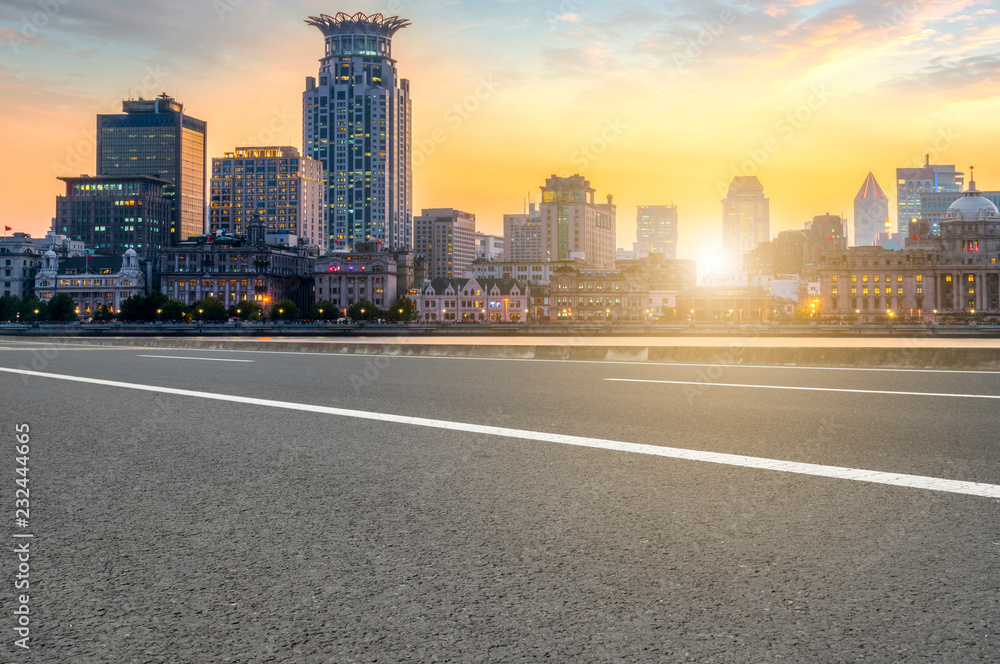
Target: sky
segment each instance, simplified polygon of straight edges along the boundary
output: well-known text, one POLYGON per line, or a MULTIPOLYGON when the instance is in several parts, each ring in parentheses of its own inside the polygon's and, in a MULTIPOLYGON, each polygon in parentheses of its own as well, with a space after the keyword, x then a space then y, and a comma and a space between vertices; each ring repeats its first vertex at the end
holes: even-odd
POLYGON ((301 145, 301 100, 306 76, 316 76, 323 51, 322 33, 303 22, 308 16, 345 12, 401 16, 413 22, 393 39, 400 76, 410 79, 414 113, 414 208, 452 207, 475 213, 479 230, 502 235, 502 214, 521 212, 550 175, 585 175, 602 203, 610 193, 618 207, 617 245, 632 248, 637 205, 674 204, 679 207, 679 257, 708 261, 722 243, 722 199, 733 175, 757 175, 771 201, 771 233, 801 227, 815 215, 830 213, 853 219, 853 200, 870 170, 895 203, 895 168, 923 164, 924 155, 965 172, 975 164, 978 188, 1000 190, 1000 2, 981 0, 692 0, 615 2, 592 0, 355 0, 351 3, 303 0, 0 0, 0 223, 40 237, 48 230, 62 186, 57 175, 94 174, 96 114, 120 112, 122 99, 170 94, 184 104, 186 112, 209 123, 208 158, 244 145, 301 145))

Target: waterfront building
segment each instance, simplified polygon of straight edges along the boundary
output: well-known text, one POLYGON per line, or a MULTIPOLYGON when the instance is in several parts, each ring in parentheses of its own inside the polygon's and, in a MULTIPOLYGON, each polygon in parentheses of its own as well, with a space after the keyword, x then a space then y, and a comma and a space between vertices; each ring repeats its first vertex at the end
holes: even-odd
POLYGON ((428 279, 462 277, 476 258, 476 222, 475 215, 450 208, 422 209, 422 214, 414 219, 414 253, 425 258, 427 262, 428 279))
POLYGON ((616 209, 611 194, 607 198, 607 204, 595 204, 595 190, 583 176, 579 175, 564 178, 552 175, 542 188, 541 210, 543 259, 550 261, 563 261, 579 257, 590 267, 596 269, 613 269, 616 251, 615 235, 616 209))
POLYGON ((88 256, 68 258, 61 261, 54 250, 50 249, 43 256, 42 266, 35 278, 35 291, 40 301, 47 303, 58 294, 67 294, 74 300, 79 317, 88 318, 105 306, 116 312, 120 311, 122 303, 131 297, 146 295, 148 264, 140 262, 135 249, 128 249, 121 257, 101 256, 88 256))

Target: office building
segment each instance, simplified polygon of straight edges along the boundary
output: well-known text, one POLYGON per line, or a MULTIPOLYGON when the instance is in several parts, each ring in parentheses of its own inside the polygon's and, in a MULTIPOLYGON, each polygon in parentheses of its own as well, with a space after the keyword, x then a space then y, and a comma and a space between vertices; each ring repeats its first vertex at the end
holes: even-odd
MULTIPOLYGON (((666 259, 675 259, 676 255, 678 235, 678 211, 675 205, 637 206, 637 245, 648 244, 647 254, 651 252, 664 255, 666 259)), ((640 249, 635 249, 638 254, 640 249)))
POLYGON ((541 189, 542 193, 541 211, 543 259, 550 261, 562 261, 581 257, 589 267, 596 269, 613 269, 616 251, 615 235, 616 211, 612 196, 608 195, 606 204, 595 204, 595 190, 583 176, 579 175, 564 178, 552 175, 541 189))
POLYGON ((257 214, 261 217, 269 233, 285 232, 296 235, 310 245, 326 247, 327 239, 325 208, 326 188, 324 184, 322 165, 313 159, 302 157, 295 147, 276 147, 248 148, 244 147, 212 160, 211 198, 209 232, 213 234, 244 235, 251 219, 257 214))
POLYGON ((510 214, 504 215, 504 237, 505 261, 529 263, 544 261, 542 223, 541 212, 533 202, 526 214, 510 214))
POLYGON ((66 185, 66 194, 57 197, 53 232, 81 242, 97 253, 120 256, 129 249, 134 249, 142 260, 149 259, 171 245, 174 227, 170 202, 165 191, 170 185, 169 181, 146 176, 59 177, 66 185))
POLYGON ((889 203, 887 197, 870 171, 854 200, 854 246, 873 246, 876 242, 876 236, 881 233, 885 233, 889 228, 889 203))
POLYGON ((57 255, 61 259, 83 256, 85 251, 83 242, 75 241, 63 236, 50 233, 44 238, 32 238, 28 233, 16 232, 11 235, 0 238, 0 296, 12 296, 24 300, 34 295, 34 279, 41 267, 44 253, 51 248, 57 255))
POLYGON ((326 174, 328 247, 332 251, 352 250, 357 243, 379 242, 390 251, 409 251, 412 247, 412 156, 411 105, 408 80, 399 78, 392 52, 392 36, 410 23, 396 17, 338 14, 334 16, 311 17, 305 22, 320 29, 325 38, 325 50, 317 77, 307 77, 303 101, 303 154, 320 162, 326 174))
POLYGON ((460 278, 476 259, 476 236, 475 215, 450 208, 422 209, 422 214, 414 219, 414 252, 416 256, 425 258, 427 265, 427 279, 460 278))
POLYGON ((206 227, 205 204, 207 124, 184 113, 184 105, 165 95, 152 100, 143 99, 124 101, 122 115, 99 115, 97 119, 97 174, 104 176, 147 176, 165 181, 164 194, 170 205, 172 213, 170 237, 173 244, 204 233, 206 227))
POLYGON ((377 245, 365 247, 359 243, 352 252, 337 252, 316 262, 315 270, 315 296, 317 301, 330 301, 343 311, 360 302, 367 301, 381 309, 386 309, 396 303, 399 297, 407 293, 405 277, 399 269, 401 263, 392 252, 379 251, 377 245))
MULTIPOLYGON (((948 191, 946 192, 924 192, 920 194, 920 212, 917 220, 928 221, 930 234, 940 234, 940 223, 944 215, 955 201, 963 197, 964 193, 960 191, 948 191)), ((1000 191, 981 191, 980 195, 1000 207, 1000 191)), ((919 233, 907 232, 906 237, 919 236, 919 233)), ((910 224, 914 223, 911 218, 910 224)))
POLYGON ((921 195, 925 193, 940 193, 949 192, 956 193, 960 198, 964 183, 964 173, 957 172, 954 165, 931 165, 929 155, 926 155, 924 166, 913 168, 898 168, 896 172, 897 178, 897 231, 904 234, 908 234, 908 225, 911 220, 920 218, 922 211, 921 195))
POLYGON ((491 260, 503 260, 505 253, 504 239, 503 237, 476 232, 476 259, 491 260))
POLYGON ((730 185, 726 197, 722 202, 723 208, 723 241, 726 258, 731 269, 739 269, 744 255, 756 249, 759 244, 770 240, 769 217, 769 199, 765 197, 762 182, 755 176, 735 176, 730 185))

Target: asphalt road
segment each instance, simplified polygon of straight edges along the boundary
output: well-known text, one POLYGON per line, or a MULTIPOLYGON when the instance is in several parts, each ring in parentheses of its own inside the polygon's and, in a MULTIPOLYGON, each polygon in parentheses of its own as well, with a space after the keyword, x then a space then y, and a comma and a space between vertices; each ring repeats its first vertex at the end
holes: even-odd
POLYGON ((759 368, 342 356, 218 351, 80 348, 4 342, 0 346, 0 435, 5 441, 9 535, 26 532, 14 527, 15 423, 31 424, 31 651, 14 647, 16 555, 5 553, 0 574, 1 662, 745 662, 1000 662, 1000 499, 1000 374, 759 368), (705 452, 844 468, 846 479, 713 462, 705 452), (987 495, 870 482, 862 470, 986 485, 987 495), (690 450, 696 461, 616 448, 617 442, 690 450))

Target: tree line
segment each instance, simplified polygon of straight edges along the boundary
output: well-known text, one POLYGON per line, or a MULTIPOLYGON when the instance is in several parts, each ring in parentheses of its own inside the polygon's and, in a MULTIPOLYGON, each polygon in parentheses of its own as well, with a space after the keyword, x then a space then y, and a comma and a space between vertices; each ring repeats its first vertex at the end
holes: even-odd
MULTIPOLYGON (((361 301, 344 310, 329 301, 320 301, 314 304, 308 312, 303 313, 293 301, 285 300, 265 306, 259 302, 245 301, 229 307, 217 299, 207 298, 189 306, 158 291, 147 295, 130 297, 122 303, 120 310, 114 311, 110 306, 103 306, 89 316, 95 322, 225 322, 233 319, 249 322, 261 322, 335 321, 346 318, 356 321, 384 320, 388 322, 407 322, 416 320, 418 316, 415 302, 403 296, 387 309, 380 309, 369 301, 361 301)), ((66 293, 56 295, 47 304, 33 296, 23 300, 14 296, 0 296, 0 322, 75 322, 88 316, 79 314, 73 299, 66 293)))

